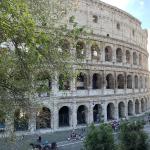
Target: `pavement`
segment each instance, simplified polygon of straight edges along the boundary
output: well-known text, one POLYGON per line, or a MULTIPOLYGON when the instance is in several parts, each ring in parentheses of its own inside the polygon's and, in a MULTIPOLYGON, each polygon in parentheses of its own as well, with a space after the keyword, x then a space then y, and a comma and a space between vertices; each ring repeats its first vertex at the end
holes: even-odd
MULTIPOLYGON (((79 150, 83 149, 83 141, 79 140, 75 140, 69 141, 67 139, 69 136, 71 132, 72 131, 62 131, 64 132, 59 132, 43 134, 42 137, 43 141, 48 139, 49 143, 56 141, 57 141, 57 143, 59 150, 79 150)), ((32 150, 31 146, 28 145, 31 143, 37 142, 36 141, 39 135, 26 135, 28 136, 24 136, 23 140, 21 137, 15 137, 17 138, 13 141, 9 139, 0 139, 0 150, 32 150)), ((144 127, 144 131, 148 133, 150 137, 150 125, 147 125, 144 127)), ((84 132, 81 130, 76 130, 77 134, 78 133, 84 132)), ((117 141, 117 136, 115 136, 115 141, 117 141)), ((86 134, 86 130, 85 132, 82 134, 86 134)), ((116 135, 117 135, 117 133, 113 133, 116 135)))

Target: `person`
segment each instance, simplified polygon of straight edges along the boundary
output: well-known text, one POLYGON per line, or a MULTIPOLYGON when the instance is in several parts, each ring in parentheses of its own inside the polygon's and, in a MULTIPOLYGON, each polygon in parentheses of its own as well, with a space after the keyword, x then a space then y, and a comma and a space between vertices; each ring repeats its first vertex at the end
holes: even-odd
POLYGON ((38 143, 41 143, 42 141, 42 139, 40 135, 37 140, 38 143))
POLYGON ((52 142, 54 143, 51 143, 51 150, 58 150, 56 142, 52 142))

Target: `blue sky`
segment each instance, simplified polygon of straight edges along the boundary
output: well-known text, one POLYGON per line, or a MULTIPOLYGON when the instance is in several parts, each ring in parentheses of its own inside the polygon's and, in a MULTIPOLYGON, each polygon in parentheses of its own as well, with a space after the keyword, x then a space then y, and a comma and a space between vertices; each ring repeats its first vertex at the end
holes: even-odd
POLYGON ((142 22, 142 27, 145 28, 150 29, 150 0, 100 0, 110 4, 118 7, 128 12, 137 18, 142 22))
MULTIPOLYGON (((142 28, 147 29, 148 31, 149 36, 148 39, 149 42, 148 47, 149 55, 150 53, 150 0, 100 0, 102 1, 115 6, 119 8, 124 10, 140 20, 142 23, 142 28)), ((150 56, 149 58, 149 71, 150 69, 150 56)))

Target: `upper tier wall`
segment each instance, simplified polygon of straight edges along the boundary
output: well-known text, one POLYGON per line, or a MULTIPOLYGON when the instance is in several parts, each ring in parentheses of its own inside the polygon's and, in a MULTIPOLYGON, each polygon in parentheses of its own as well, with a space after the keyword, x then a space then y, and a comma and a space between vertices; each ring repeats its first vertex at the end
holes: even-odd
POLYGON ((124 11, 116 7, 107 4, 98 0, 79 0, 78 5, 76 11, 69 15, 74 15, 79 25, 88 27, 93 30, 93 33, 97 35, 108 36, 115 39, 124 41, 141 47, 141 49, 145 50, 146 52, 147 48, 147 41, 148 35, 147 30, 141 28, 141 22, 137 19, 124 11))

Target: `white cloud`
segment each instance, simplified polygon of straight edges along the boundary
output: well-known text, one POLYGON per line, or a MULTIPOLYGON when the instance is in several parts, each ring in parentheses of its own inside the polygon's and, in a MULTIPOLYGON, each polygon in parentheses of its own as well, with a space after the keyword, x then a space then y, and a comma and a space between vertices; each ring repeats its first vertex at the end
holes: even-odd
POLYGON ((140 1, 139 3, 142 8, 144 5, 144 0, 140 0, 140 1))
POLYGON ((118 0, 100 0, 102 1, 117 7, 124 10, 127 8, 129 4, 132 0, 120 0, 122 1, 118 0))

